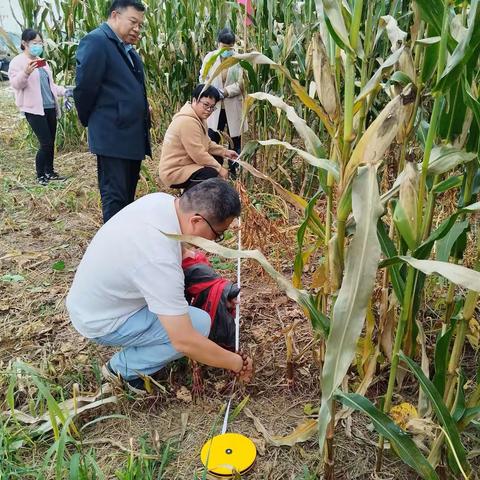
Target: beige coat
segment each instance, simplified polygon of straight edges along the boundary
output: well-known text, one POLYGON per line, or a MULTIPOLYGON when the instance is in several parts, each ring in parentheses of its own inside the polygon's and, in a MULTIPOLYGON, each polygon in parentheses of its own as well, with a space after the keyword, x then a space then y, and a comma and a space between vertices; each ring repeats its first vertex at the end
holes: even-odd
POLYGON ((227 149, 210 140, 207 133, 207 125, 197 115, 188 101, 173 118, 165 134, 161 154, 159 166, 159 175, 162 182, 168 187, 186 182, 195 171, 207 166, 219 171, 221 166, 212 155, 225 156, 227 149))
MULTIPOLYGON (((248 127, 246 120, 242 126, 243 88, 243 69, 237 64, 227 70, 227 74, 225 84, 221 74, 214 78, 211 84, 218 89, 226 91, 229 95, 223 101, 225 109, 230 137, 236 137, 247 131, 248 127)), ((200 71, 199 82, 204 84, 213 74, 221 63, 220 55, 216 60, 210 68, 206 77, 204 79, 204 71, 206 64, 213 55, 220 50, 216 50, 206 54, 200 71)), ((220 108, 216 109, 208 119, 208 127, 217 132, 220 113, 220 108)), ((220 107, 220 101, 218 105, 220 107)))

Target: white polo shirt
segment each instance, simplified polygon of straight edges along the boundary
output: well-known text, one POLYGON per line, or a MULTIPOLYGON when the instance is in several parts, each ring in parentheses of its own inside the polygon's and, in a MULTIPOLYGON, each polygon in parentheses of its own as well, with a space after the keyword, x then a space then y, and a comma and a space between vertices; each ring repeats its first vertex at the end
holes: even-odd
POLYGON ((153 193, 143 197, 124 208, 100 228, 88 247, 77 269, 74 280, 66 300, 66 305, 73 325, 81 334, 88 338, 96 338, 115 331, 133 314, 147 305, 149 310, 159 315, 180 315, 188 312, 188 305, 184 293, 184 274, 181 266, 182 258, 180 242, 170 239, 160 232, 180 233, 180 228, 174 204, 174 197, 164 193, 153 193))

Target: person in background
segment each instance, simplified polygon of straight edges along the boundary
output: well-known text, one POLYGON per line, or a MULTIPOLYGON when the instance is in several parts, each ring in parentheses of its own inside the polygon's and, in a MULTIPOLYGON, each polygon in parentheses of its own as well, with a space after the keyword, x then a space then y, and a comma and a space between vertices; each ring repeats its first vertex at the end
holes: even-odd
POLYGON ((74 91, 75 103, 80 121, 88 130, 88 139, 90 151, 97 155, 98 180, 102 203, 103 219, 105 223, 119 211, 134 200, 142 161, 146 155, 151 155, 149 131, 151 123, 146 93, 143 63, 133 46, 138 43, 144 22, 144 4, 130 0, 114 0, 110 6, 108 20, 83 38, 78 47, 76 58, 76 87, 74 91))
POLYGON ((214 156, 218 156, 222 162, 224 157, 234 160, 239 156, 235 151, 226 149, 211 140, 207 133, 208 128, 206 122, 215 110, 217 103, 220 99, 220 94, 216 88, 211 86, 204 89, 205 85, 201 84, 194 89, 191 102, 187 102, 173 118, 165 134, 159 166, 159 175, 161 180, 167 187, 183 189, 188 189, 202 181, 219 176, 226 179, 229 173, 214 156))
POLYGON ((58 97, 68 93, 67 89, 54 83, 52 72, 47 62, 41 57, 43 53, 43 37, 38 31, 31 29, 25 29, 21 37, 21 48, 23 52, 13 58, 10 63, 8 73, 10 84, 14 92, 16 104, 20 111, 25 114, 26 119, 33 131, 39 142, 39 148, 36 155, 36 172, 38 184, 45 186, 51 180, 66 180, 54 170, 54 159, 57 118, 60 114, 60 109, 58 103, 58 97))
MULTIPOLYGON (((237 64, 223 71, 213 79, 211 85, 217 88, 223 97, 220 103, 220 107, 208 118, 208 134, 211 140, 217 143, 220 143, 221 136, 219 132, 223 132, 227 126, 228 133, 232 140, 234 149, 239 155, 241 150, 241 135, 247 131, 248 127, 246 119, 242 126, 243 92, 243 81, 242 68, 237 64)), ((218 34, 218 49, 210 52, 205 56, 200 72, 200 84, 208 81, 224 60, 232 56, 235 52, 235 35, 230 29, 224 28, 218 34), (206 66, 214 55, 218 55, 215 61, 206 73, 206 66)), ((236 176, 236 170, 239 164, 229 161, 229 170, 234 179, 236 176)), ((222 158, 217 158, 218 161, 222 162, 222 158)))

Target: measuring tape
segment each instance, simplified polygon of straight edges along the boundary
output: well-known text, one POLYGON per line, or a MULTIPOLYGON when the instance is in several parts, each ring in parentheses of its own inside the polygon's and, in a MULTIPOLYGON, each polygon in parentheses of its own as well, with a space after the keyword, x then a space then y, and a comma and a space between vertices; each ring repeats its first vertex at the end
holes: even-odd
MULTIPOLYGON (((213 477, 226 479, 233 478, 237 473, 242 474, 247 473, 252 467, 255 461, 257 455, 255 444, 247 437, 241 434, 233 433, 226 433, 231 405, 236 383, 235 377, 232 387, 232 392, 228 401, 222 427, 221 434, 213 437, 204 444, 201 450, 201 460, 203 465, 213 477)), ((235 349, 239 352, 240 304, 240 298, 241 292, 237 297, 235 320, 235 349)), ((237 260, 237 286, 241 287, 241 261, 239 257, 237 260)), ((239 218, 238 241, 238 251, 241 251, 241 221, 239 218)))

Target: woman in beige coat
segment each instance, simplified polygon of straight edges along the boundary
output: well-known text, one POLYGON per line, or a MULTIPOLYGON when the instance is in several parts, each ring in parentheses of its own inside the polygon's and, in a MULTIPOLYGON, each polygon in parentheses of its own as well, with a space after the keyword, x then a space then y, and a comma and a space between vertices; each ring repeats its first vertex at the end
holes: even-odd
MULTIPOLYGON (((239 154, 241 150, 241 136, 247 129, 247 125, 246 121, 242 124, 243 94, 243 79, 242 68, 238 64, 225 70, 219 75, 213 79, 211 84, 218 89, 223 96, 218 108, 208 119, 208 134, 211 140, 220 144, 221 137, 219 132, 224 131, 226 126, 233 143, 233 149, 239 154)), ((209 80, 224 59, 228 58, 234 54, 235 35, 230 29, 224 28, 219 33, 217 38, 218 42, 218 49, 208 53, 204 58, 200 73, 200 82, 203 83, 209 80), (218 55, 215 61, 207 73, 204 71, 209 61, 214 55, 218 55), (223 49, 222 53, 218 54, 223 49)), ((236 177, 236 168, 239 164, 229 161, 229 169, 232 177, 236 177)), ((221 159, 216 159, 221 162, 221 159)))

